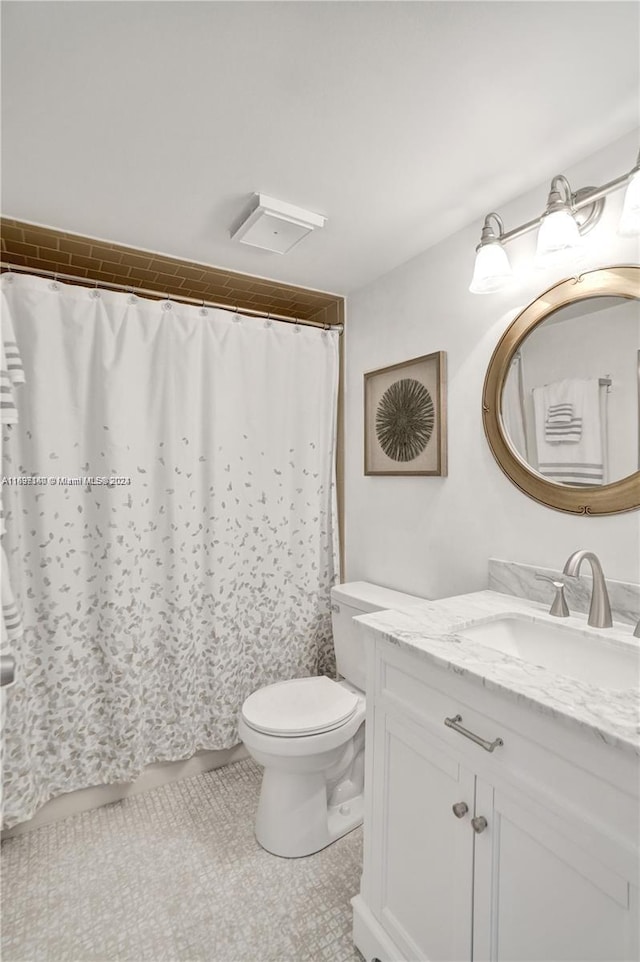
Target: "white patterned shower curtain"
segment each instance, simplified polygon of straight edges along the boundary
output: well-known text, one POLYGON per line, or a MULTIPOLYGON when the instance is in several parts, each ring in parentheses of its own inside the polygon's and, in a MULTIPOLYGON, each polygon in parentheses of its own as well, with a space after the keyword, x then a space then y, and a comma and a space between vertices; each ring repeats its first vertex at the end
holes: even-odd
POLYGON ((237 743, 237 714, 244 698, 259 686, 297 676, 333 671, 329 591, 337 576, 334 460, 338 358, 338 333, 52 282, 36 277, 5 275, 2 285, 3 307, 12 319, 25 370, 19 417, 3 450, 4 540, 15 596, 23 616, 24 636, 14 650, 18 666, 17 683, 7 691, 4 755, 4 825, 10 826, 30 817, 49 798, 81 787, 132 779, 150 762, 187 758, 199 749, 224 749, 237 743))

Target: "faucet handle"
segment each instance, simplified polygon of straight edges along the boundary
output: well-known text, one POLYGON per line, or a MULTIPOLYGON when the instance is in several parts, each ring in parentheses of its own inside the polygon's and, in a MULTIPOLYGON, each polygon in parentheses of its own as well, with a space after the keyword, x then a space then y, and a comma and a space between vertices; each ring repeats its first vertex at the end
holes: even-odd
POLYGON ((536 580, 546 581, 553 585, 556 590, 555 596, 549 612, 549 614, 558 617, 568 617, 570 613, 566 600, 564 592, 565 587, 565 583, 550 577, 542 575, 536 575, 536 580))

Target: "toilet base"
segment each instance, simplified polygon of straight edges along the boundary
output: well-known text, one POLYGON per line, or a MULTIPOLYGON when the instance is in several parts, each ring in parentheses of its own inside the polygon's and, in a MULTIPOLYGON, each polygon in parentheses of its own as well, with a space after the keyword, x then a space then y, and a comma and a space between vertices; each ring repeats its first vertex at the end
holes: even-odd
POLYGON ((364 795, 360 794, 342 805, 329 807, 328 812, 328 818, 330 843, 354 830, 362 824, 364 812, 364 795))
POLYGON ((261 847, 272 854, 288 858, 302 857, 316 853, 362 824, 365 798, 361 794, 339 805, 327 806, 326 780, 323 773, 299 775, 265 768, 256 819, 255 832, 256 838, 261 847))

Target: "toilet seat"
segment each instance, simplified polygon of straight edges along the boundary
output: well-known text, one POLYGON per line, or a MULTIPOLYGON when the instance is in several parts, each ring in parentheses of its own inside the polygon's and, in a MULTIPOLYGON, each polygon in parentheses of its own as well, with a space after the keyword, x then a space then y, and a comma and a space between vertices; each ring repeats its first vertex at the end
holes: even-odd
POLYGON ((297 679, 276 683, 256 691, 245 700, 242 710, 242 718, 248 726, 256 731, 281 737, 297 737, 327 732, 342 726, 355 714, 359 703, 359 697, 348 689, 324 676, 297 679))

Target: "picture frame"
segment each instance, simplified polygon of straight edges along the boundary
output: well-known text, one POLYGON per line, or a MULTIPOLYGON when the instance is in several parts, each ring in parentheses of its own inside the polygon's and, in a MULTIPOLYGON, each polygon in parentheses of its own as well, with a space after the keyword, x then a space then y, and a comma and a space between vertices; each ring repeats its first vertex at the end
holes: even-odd
POLYGON ((439 351, 379 369, 364 374, 364 475, 369 476, 447 476, 446 417, 446 352, 439 351))

